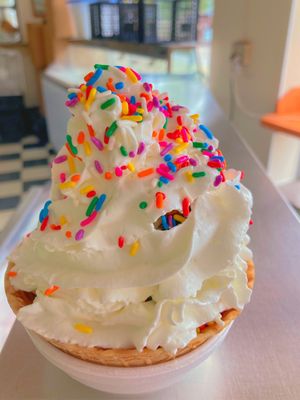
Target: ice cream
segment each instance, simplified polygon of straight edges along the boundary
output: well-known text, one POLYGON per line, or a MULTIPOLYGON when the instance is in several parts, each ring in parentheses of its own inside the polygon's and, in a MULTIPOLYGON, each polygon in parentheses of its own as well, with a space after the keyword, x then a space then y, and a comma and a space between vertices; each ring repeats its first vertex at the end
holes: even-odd
POLYGON ((252 258, 247 233, 251 216, 252 198, 250 192, 241 184, 242 172, 226 168, 224 156, 218 148, 218 141, 197 115, 190 115, 189 110, 172 102, 166 93, 159 93, 150 83, 142 82, 139 74, 130 68, 95 65, 95 70, 85 77, 85 83, 69 91, 66 103, 72 115, 67 126, 66 144, 55 157, 52 167, 52 184, 50 198, 40 212, 38 227, 23 241, 10 257, 14 265, 9 282, 17 289, 36 292, 35 301, 18 312, 18 319, 28 328, 47 338, 88 347, 154 349, 161 347, 174 354, 196 337, 199 326, 212 321, 222 324, 221 311, 232 309, 241 310, 250 299, 251 291, 247 285, 247 262, 252 258))

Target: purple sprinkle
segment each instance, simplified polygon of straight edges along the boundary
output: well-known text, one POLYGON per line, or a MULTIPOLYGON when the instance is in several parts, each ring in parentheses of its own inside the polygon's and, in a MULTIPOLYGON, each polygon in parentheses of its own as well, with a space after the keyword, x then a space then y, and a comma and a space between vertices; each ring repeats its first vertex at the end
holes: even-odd
POLYGON ((160 153, 160 154, 162 157, 167 154, 171 149, 172 151, 173 146, 172 142, 171 144, 170 142, 160 153))
POLYGON ((214 185, 215 187, 219 186, 222 181, 222 177, 223 176, 219 175, 215 178, 214 185))
POLYGON ((99 161, 97 160, 96 159, 94 163, 96 170, 97 170, 99 174, 102 174, 103 173, 103 169, 99 161))
POLYGON ((213 151, 214 149, 212 145, 211 144, 208 148, 209 151, 213 151))
POLYGON ((158 98, 155 96, 153 96, 153 101, 152 99, 154 107, 158 108, 160 105, 158 98))
POLYGON ((66 101, 65 104, 67 107, 72 107, 76 105, 78 101, 78 99, 76 98, 72 98, 74 99, 68 100, 66 101))
POLYGON ((175 112, 180 110, 181 107, 178 105, 174 106, 173 105, 171 109, 173 110, 171 111, 175 111, 175 112))
POLYGON ((197 160, 193 159, 194 158, 189 158, 189 161, 192 166, 197 166, 198 163, 197 160))
POLYGON ((57 164, 65 162, 67 160, 67 156, 66 155, 62 155, 57 157, 52 161, 57 164))
POLYGON ((145 149, 145 145, 144 142, 140 142, 137 152, 137 154, 141 154, 144 150, 145 149))
POLYGON ((173 226, 173 217, 170 213, 167 217, 167 221, 170 228, 174 227, 173 226))
POLYGON ((150 92, 151 88, 149 84, 145 82, 143 85, 143 86, 146 91, 146 92, 150 92))
POLYGON ((93 136, 91 136, 91 140, 96 147, 101 151, 104 149, 103 143, 100 140, 93 136))
POLYGON ((85 230, 81 229, 78 231, 77 232, 75 236, 75 240, 79 241, 79 240, 83 239, 84 235, 84 231, 85 230))
POLYGON ((130 151, 129 153, 129 157, 134 158, 135 156, 135 152, 134 151, 130 151))

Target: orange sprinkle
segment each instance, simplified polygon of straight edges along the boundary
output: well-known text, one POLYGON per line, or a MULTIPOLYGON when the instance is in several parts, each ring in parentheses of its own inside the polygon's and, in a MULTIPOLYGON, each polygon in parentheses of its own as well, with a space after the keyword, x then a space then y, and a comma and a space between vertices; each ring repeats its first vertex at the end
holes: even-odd
POLYGON ((82 130, 81 133, 80 131, 77 137, 77 140, 78 144, 82 144, 84 142, 85 138, 85 134, 82 130))
POLYGON ((154 173, 154 168, 150 168, 143 170, 137 173, 138 177, 145 177, 150 175, 154 173))
POLYGON ((165 129, 161 129, 159 133, 158 140, 161 141, 163 140, 165 133, 165 129))
POLYGON ((15 277, 17 274, 17 272, 15 271, 9 271, 8 274, 9 277, 15 277))
POLYGON ((84 78, 85 82, 87 82, 91 79, 94 74, 94 72, 89 72, 84 78))
POLYGON ((90 136, 95 136, 95 133, 94 129, 92 125, 87 124, 88 129, 90 136))
POLYGON ((106 178, 104 179, 111 180, 113 176, 112 177, 112 173, 108 172, 105 172, 104 177, 106 178))
POLYGON ((75 156, 71 150, 71 149, 68 143, 65 143, 65 145, 67 149, 73 158, 74 156, 75 158, 75 156))
POLYGON ((71 177, 71 181, 74 182, 78 182, 80 180, 81 176, 80 174, 76 174, 77 175, 74 175, 71 177))
POLYGON ((156 207, 160 209, 163 208, 163 202, 166 197, 164 193, 162 192, 157 192, 156 195, 156 207))
POLYGON ((71 231, 67 231, 66 230, 65 235, 67 238, 71 238, 72 236, 72 232, 71 231))
POLYGON ((106 84, 107 89, 112 91, 116 91, 115 90, 113 83, 113 79, 111 78, 109 78, 106 84))
POLYGON ((49 296, 53 294, 53 293, 59 289, 59 286, 53 285, 53 286, 45 290, 44 294, 45 296, 49 296))
POLYGON ((144 97, 146 101, 150 100, 150 98, 149 94, 145 93, 141 93, 140 96, 140 97, 144 97))
POLYGON ((116 94, 120 99, 121 102, 126 101, 126 96, 118 93, 119 94, 116 94))
POLYGON ((59 225, 51 224, 50 227, 52 230, 61 230, 61 225, 59 225))
POLYGON ((154 139, 157 135, 157 131, 153 131, 152 136, 154 139))

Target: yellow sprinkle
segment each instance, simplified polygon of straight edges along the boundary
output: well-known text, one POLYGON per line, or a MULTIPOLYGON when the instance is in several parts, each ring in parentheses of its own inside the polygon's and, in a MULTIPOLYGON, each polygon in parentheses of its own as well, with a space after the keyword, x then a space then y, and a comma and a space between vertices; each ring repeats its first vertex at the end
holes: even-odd
POLYGON ((74 182, 63 182, 65 183, 60 183, 59 186, 61 190, 68 189, 72 188, 76 186, 76 183, 74 182))
POLYGON ((96 88, 92 88, 89 94, 89 96, 85 103, 85 110, 88 111, 91 105, 95 99, 96 94, 97 92, 96 88))
POLYGON ((127 164, 128 169, 132 172, 136 171, 135 170, 135 167, 134 166, 131 162, 127 164))
POLYGON ((134 83, 138 82, 138 80, 136 76, 132 71, 130 68, 126 68, 126 74, 130 80, 134 83))
POLYGON ((183 143, 181 144, 180 144, 173 149, 173 151, 175 154, 179 154, 180 153, 186 149, 189 143, 183 143))
POLYGON ((190 171, 188 171, 185 173, 187 181, 190 182, 190 183, 194 181, 194 179, 192 175, 192 172, 190 171))
POLYGON ((91 146, 89 142, 84 142, 84 145, 83 143, 85 154, 88 156, 90 156, 92 152, 91 146))
POLYGON ((131 256, 135 256, 137 252, 139 249, 140 245, 139 241, 135 241, 131 246, 130 250, 130 254, 131 256))
POLYGON ((174 214, 176 215, 173 215, 174 220, 178 222, 182 223, 187 219, 179 214, 174 214))
POLYGON ((85 334, 89 334, 93 333, 93 328, 87 325, 80 323, 76 323, 75 325, 74 323, 74 328, 80 332, 85 334))
POLYGON ((194 120, 198 120, 199 118, 199 114, 194 114, 190 115, 190 119, 191 118, 194 120))
POLYGON ((144 114, 144 109, 142 108, 137 108, 136 111, 141 114, 144 114))
POLYGON ((175 128, 180 131, 182 130, 182 126, 179 126, 179 125, 175 128))
POLYGON ((63 215, 61 216, 59 222, 60 220, 60 225, 64 225, 68 222, 65 216, 63 215))
POLYGON ((88 185, 88 186, 83 187, 85 188, 80 189, 80 194, 85 194, 95 189, 94 188, 92 185, 88 185))
POLYGON ((122 113, 125 115, 127 115, 129 111, 129 109, 127 101, 123 101, 122 104, 122 113))
POLYGON ((139 115, 133 115, 129 116, 125 115, 126 116, 122 116, 121 119, 124 120, 129 120, 137 122, 141 122, 143 119, 143 117, 139 115))
POLYGON ((81 85, 80 88, 82 92, 85 92, 87 88, 87 86, 85 85, 81 85))
POLYGON ((68 163, 70 174, 74 174, 76 172, 76 168, 75 163, 73 157, 69 156, 68 157, 68 163))
POLYGON ((183 143, 183 139, 180 137, 176 139, 176 142, 179 143, 183 143))

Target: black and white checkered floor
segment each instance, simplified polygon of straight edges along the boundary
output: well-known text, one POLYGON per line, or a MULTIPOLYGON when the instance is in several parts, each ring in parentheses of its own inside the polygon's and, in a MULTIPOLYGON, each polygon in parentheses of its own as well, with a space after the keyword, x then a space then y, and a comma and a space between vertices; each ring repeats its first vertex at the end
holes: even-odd
POLYGON ((50 178, 50 165, 55 153, 50 144, 40 145, 36 136, 30 136, 23 139, 18 143, 4 144, 0 144, 0 231, 3 230, 7 222, 13 213, 20 201, 24 192, 34 185, 40 185, 46 183, 50 178))

